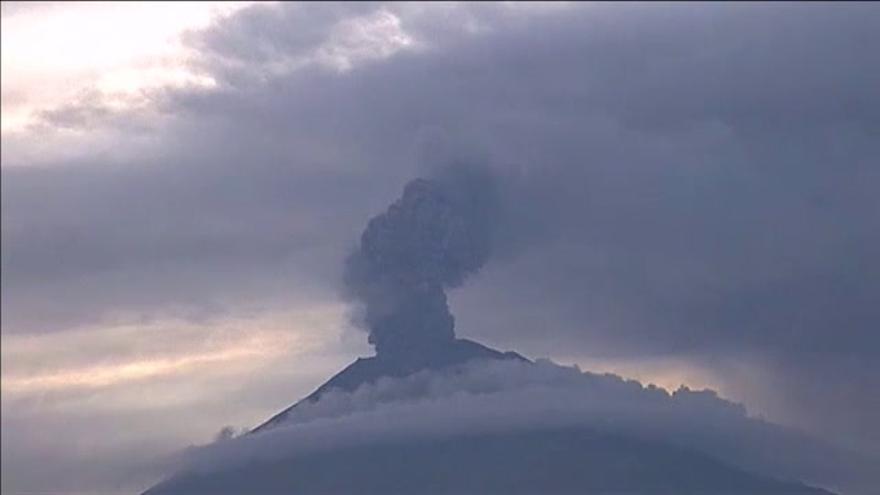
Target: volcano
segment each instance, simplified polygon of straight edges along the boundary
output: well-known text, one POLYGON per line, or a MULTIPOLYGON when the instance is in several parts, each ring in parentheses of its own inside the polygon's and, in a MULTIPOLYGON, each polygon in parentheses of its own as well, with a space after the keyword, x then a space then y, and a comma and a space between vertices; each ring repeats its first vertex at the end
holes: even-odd
POLYGON ((489 174, 462 167, 433 179, 415 179, 386 211, 370 220, 356 249, 347 260, 344 279, 347 297, 364 310, 360 322, 377 354, 356 360, 310 394, 240 437, 205 448, 235 462, 203 462, 198 469, 189 467, 145 492, 151 495, 190 494, 436 494, 548 493, 818 495, 830 492, 745 469, 697 448, 680 445, 672 435, 640 435, 641 425, 631 422, 632 431, 614 425, 645 415, 640 406, 656 408, 661 421, 667 413, 679 421, 659 424, 691 432, 689 422, 705 413, 710 427, 716 415, 726 420, 732 409, 735 426, 751 425, 739 408, 712 395, 684 394, 678 398, 617 378, 588 374, 534 362, 515 352, 503 352, 454 335, 454 320, 447 303, 446 290, 460 285, 486 263, 490 256, 496 204, 489 174), (590 421, 580 421, 579 412, 604 412, 590 421))

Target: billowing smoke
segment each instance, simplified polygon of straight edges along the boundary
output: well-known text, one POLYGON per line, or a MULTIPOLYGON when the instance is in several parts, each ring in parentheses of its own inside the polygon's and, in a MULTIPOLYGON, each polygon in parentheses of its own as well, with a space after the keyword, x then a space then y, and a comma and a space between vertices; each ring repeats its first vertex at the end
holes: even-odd
POLYGON ((344 282, 349 295, 364 304, 363 323, 369 332, 369 342, 375 346, 378 355, 388 357, 427 354, 435 347, 454 340, 454 319, 448 307, 445 289, 458 286, 470 275, 482 267, 490 255, 490 220, 495 198, 490 175, 485 169, 468 166, 450 167, 429 179, 415 179, 405 186, 402 196, 383 213, 371 219, 362 235, 358 248, 347 260, 344 282))

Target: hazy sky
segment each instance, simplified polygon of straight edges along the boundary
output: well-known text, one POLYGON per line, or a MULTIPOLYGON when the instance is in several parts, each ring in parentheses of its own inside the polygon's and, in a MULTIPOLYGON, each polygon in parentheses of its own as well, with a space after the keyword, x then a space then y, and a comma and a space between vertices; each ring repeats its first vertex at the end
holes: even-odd
POLYGON ((164 454, 209 439, 225 425, 253 426, 304 395, 356 356, 372 353, 340 293, 342 264, 369 218, 386 208, 407 181, 447 162, 476 163, 489 168, 501 184, 504 208, 496 251, 484 269, 449 296, 458 334, 534 357, 545 356, 666 386, 710 387, 758 414, 867 451, 880 452, 880 265, 880 63, 880 7, 870 4, 472 4, 67 4, 2 3, 2 461, 4 492, 68 488, 86 490, 140 487, 150 482, 164 454))

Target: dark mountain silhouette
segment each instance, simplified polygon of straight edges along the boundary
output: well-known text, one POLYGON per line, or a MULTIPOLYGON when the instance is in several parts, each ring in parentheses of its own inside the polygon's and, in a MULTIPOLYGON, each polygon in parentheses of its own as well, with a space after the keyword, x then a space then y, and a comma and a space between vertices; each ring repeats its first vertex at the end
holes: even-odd
POLYGON ((728 466, 700 453, 631 438, 577 430, 557 430, 459 436, 430 442, 392 443, 349 448, 290 461, 267 462, 209 475, 190 474, 173 478, 148 491, 147 495, 194 494, 349 494, 353 493, 386 494, 635 494, 720 495, 832 495, 826 491, 794 482, 783 482, 756 475, 728 466))

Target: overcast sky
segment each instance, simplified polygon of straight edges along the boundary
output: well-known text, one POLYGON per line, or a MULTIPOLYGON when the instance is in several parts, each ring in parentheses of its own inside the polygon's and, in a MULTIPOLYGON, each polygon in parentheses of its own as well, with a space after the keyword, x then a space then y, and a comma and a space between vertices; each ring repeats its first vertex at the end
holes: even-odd
POLYGON ((880 452, 880 174, 880 7, 873 4, 303 4, 67 4, 2 3, 2 463, 4 491, 53 490, 66 483, 83 490, 143 487, 161 455, 211 438, 222 426, 251 427, 303 396, 353 358, 373 353, 362 330, 354 327, 340 289, 343 264, 368 220, 396 198, 405 182, 451 163, 476 163, 494 174, 503 197, 493 255, 483 270, 449 295, 458 334, 504 349, 669 386, 710 387, 756 414, 865 451, 880 452))

